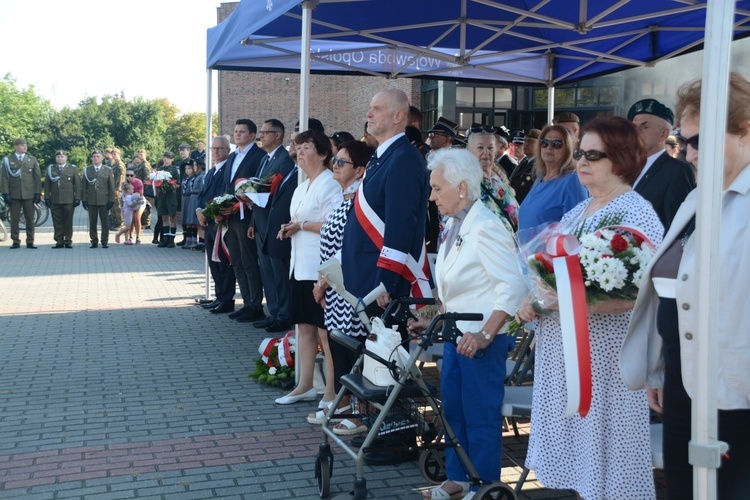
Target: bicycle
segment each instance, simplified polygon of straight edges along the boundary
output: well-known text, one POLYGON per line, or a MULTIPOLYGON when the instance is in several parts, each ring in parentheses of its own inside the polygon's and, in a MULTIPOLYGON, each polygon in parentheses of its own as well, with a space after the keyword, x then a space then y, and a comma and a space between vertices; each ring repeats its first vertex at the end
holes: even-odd
POLYGON ((9 235, 9 232, 4 222, 8 220, 9 212, 9 208, 2 197, 0 197, 0 241, 6 241, 9 235))
MULTIPOLYGON (((39 227, 45 224, 49 218, 50 214, 50 208, 45 205, 43 197, 40 202, 35 204, 34 226, 39 227)), ((25 218, 23 213, 23 209, 21 209, 19 217, 19 226, 20 230, 25 230, 25 218)))

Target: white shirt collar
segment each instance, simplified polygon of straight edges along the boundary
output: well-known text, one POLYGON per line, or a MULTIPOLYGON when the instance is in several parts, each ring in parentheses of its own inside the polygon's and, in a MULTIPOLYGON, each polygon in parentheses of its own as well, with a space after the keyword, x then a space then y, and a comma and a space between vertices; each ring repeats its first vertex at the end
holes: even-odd
POLYGON ((376 152, 379 159, 385 152, 392 143, 405 134, 404 131, 393 136, 382 143, 378 147, 376 152))

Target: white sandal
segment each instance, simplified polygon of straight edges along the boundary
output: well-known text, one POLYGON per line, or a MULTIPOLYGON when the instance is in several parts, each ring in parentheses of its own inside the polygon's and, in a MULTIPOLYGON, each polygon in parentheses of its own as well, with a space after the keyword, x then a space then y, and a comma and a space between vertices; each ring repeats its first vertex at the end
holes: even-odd
POLYGON ((438 486, 422 493, 424 499, 435 500, 462 499, 470 490, 470 482, 460 481, 446 480, 438 486), (442 487, 450 482, 461 487, 461 491, 451 494, 442 487))
POLYGON ((336 435, 345 436, 355 435, 360 433, 367 432, 368 428, 364 425, 360 423, 359 425, 348 419, 344 419, 337 424, 333 429, 333 431, 336 435), (344 428, 338 427, 343 426, 344 428))
MULTIPOLYGON (((308 415, 307 420, 308 423, 318 425, 325 423, 330 408, 317 411, 313 414, 308 415)), ((335 415, 344 414, 349 411, 349 406, 338 408, 334 411, 334 417, 331 418, 330 422, 339 422, 343 419, 335 418, 335 415)))

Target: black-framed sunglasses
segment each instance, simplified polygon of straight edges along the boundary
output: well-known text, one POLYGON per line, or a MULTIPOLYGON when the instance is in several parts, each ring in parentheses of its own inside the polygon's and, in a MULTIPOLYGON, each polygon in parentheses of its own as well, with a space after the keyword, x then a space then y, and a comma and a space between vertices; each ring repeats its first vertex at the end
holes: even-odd
POLYGON ((124 176, 129 177, 134 177, 134 174, 127 174, 124 176))
POLYGON ((594 150, 587 150, 577 149, 573 151, 573 158, 577 161, 584 157, 585 157, 587 161, 597 161, 603 158, 607 157, 606 153, 602 151, 594 150))
POLYGON ((696 134, 689 138, 686 138, 679 134, 675 136, 682 149, 686 149, 687 146, 690 146, 697 151, 699 148, 699 134, 696 134))
POLYGON ((540 139, 538 142, 540 146, 540 148, 544 149, 550 146, 555 149, 562 149, 564 144, 562 140, 556 140, 540 139))
POLYGON ((342 158, 334 158, 333 157, 332 162, 333 167, 337 167, 342 168, 348 164, 352 164, 350 165, 354 166, 354 162, 348 161, 342 158))

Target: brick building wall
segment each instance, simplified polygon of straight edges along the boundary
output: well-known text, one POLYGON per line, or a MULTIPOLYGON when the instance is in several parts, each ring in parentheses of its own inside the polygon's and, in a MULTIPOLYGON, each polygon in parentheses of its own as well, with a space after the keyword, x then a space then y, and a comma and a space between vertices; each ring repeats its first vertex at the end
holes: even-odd
MULTIPOLYGON (((274 118, 281 120, 290 132, 299 116, 299 89, 300 77, 298 73, 218 71, 218 92, 219 134, 232 133, 237 118, 251 118, 259 127, 265 119, 274 118)), ((328 135, 338 131, 348 131, 358 139, 362 135, 370 100, 380 90, 396 88, 404 91, 415 106, 420 107, 420 81, 412 79, 389 80, 384 78, 366 76, 310 75, 309 116, 321 120, 328 135)), ((218 9, 218 23, 229 16, 238 3, 221 3, 218 9)))

